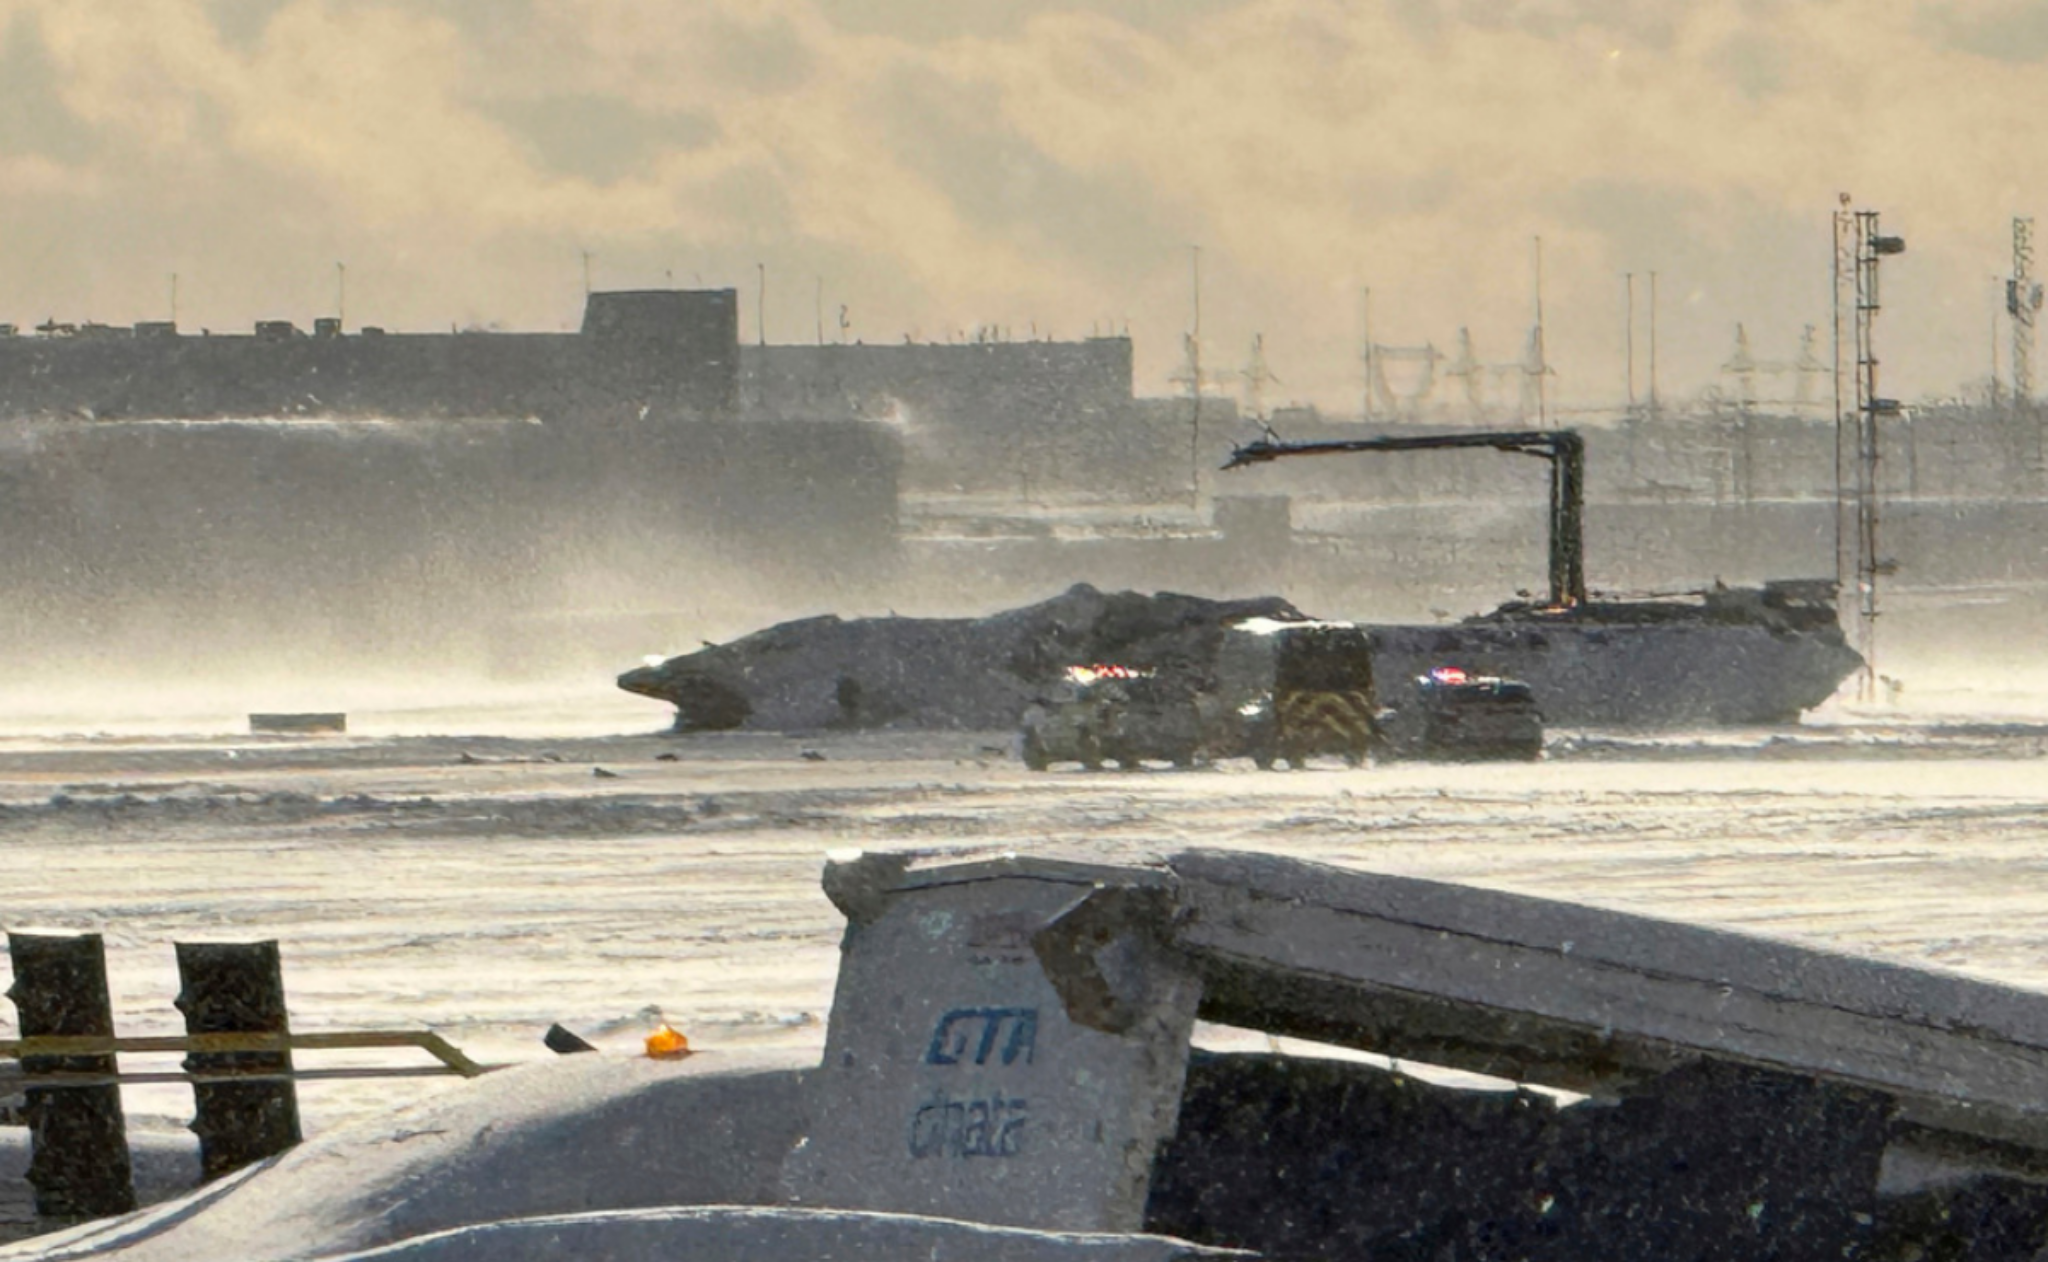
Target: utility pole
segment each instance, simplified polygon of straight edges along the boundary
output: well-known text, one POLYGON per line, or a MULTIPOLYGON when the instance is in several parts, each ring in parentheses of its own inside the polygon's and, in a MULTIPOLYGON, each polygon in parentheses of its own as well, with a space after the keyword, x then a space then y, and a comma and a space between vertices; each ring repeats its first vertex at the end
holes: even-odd
POLYGON ((1657 326, 1658 304, 1657 272, 1653 270, 1648 273, 1649 283, 1648 412, 1654 419, 1659 413, 1659 405, 1657 379, 1657 326))
POLYGON ((1372 334, 1371 319, 1370 287, 1364 287, 1361 297, 1361 322, 1363 345, 1362 358, 1364 367, 1365 379, 1361 418, 1369 423, 1376 415, 1375 400, 1378 368, 1372 334))
POLYGON ((1542 241, 1540 235, 1534 238, 1534 305, 1535 371, 1537 375, 1536 388, 1539 428, 1547 428, 1547 384, 1545 380, 1549 372, 1544 336, 1544 318, 1542 294, 1542 241))
POLYGON ((1200 246, 1191 244, 1192 314, 1192 329, 1187 341, 1189 384, 1191 395, 1191 425, 1190 458, 1191 501, 1194 508, 1199 511, 1201 502, 1200 481, 1200 441, 1202 394, 1203 388, 1201 358, 1200 246))
POLYGON ((2005 277, 1992 277, 1991 286, 2001 300, 1991 304, 1991 391, 1985 395, 1994 413, 2005 408, 2005 369, 1999 365, 1999 334, 2006 331, 1999 325, 1999 320, 2005 311, 2003 300, 2005 296, 2005 277))
POLYGON ((179 278, 177 273, 173 271, 170 275, 169 295, 170 299, 170 321, 175 332, 178 319, 178 290, 179 278))
POLYGON ((1264 354, 1262 333, 1255 333, 1249 360, 1241 375, 1244 383, 1244 399, 1251 418, 1263 426, 1267 420, 1264 389, 1268 383, 1278 384, 1279 380, 1270 370, 1264 354))
MULTIPOLYGON (((1990 370, 1988 396, 1988 405, 1995 413, 2003 407, 2003 385, 1999 343, 2001 331, 2000 320, 2001 308, 1994 304, 1990 322, 1990 370)), ((1994 274, 1990 279, 1998 293, 2004 294, 2007 281, 1994 274)))
POLYGON ((1626 362, 1625 377, 1628 415, 1633 417, 1636 407, 1634 368, 1634 272, 1627 272, 1625 276, 1625 354, 1626 362))
POLYGON ((336 265, 337 283, 337 328, 343 327, 345 323, 346 279, 345 264, 338 261, 336 265))
POLYGON ((757 345, 765 348, 765 262, 757 262, 757 345))
POLYGON ((590 251, 584 249, 581 253, 583 288, 587 299, 592 291, 592 255, 590 251))

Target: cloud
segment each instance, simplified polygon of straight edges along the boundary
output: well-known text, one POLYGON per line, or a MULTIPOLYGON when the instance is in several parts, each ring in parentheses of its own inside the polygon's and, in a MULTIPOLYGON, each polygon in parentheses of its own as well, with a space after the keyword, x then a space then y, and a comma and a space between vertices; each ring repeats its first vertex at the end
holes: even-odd
MULTIPOLYGON (((831 6, 825 11, 834 26, 848 33, 930 44, 967 39, 1014 39, 1035 18, 1049 11, 1078 6, 1050 5, 1038 0, 870 0, 866 3, 831 6)), ((1165 32, 1182 29, 1201 19, 1232 8, 1240 0, 1098 0, 1085 10, 1133 28, 1165 32)))
POLYGON ((2008 62, 2027 63, 2048 59, 2048 10, 2030 0, 1965 0, 1961 3, 1923 4, 1918 11, 1922 24, 1945 47, 1982 57, 2008 62))
POLYGON ((1712 55, 1714 66, 1748 99, 1755 102, 1785 89, 1792 68, 1791 60, 1783 49, 1760 34, 1752 31, 1742 33, 1723 42, 1712 55))
POLYGON ((536 162, 546 171, 608 184, 649 168, 663 153, 700 149, 718 135, 716 119, 702 112, 649 113, 617 98, 585 93, 508 100, 489 105, 489 113, 531 149, 536 162))
POLYGON ((1436 7, 1448 13, 1458 26, 1483 30, 1513 30, 1548 39, 1566 38, 1588 30, 1625 39, 1630 43, 1660 49, 1669 48, 1682 25, 1679 5, 1640 4, 1639 0, 1438 0, 1436 7))
POLYGON ((1131 278, 1136 264, 1167 235, 1143 186, 1113 170, 1085 170, 1054 158, 1008 120, 999 85, 987 79, 956 80, 924 69, 912 69, 879 85, 874 110, 892 157, 953 207, 961 219, 994 236, 1020 242, 1024 249, 1061 266, 1073 265, 1097 276, 1131 278))
POLYGON ((97 139, 88 125, 66 105, 61 95, 62 84, 39 21, 33 13, 14 14, 0 31, 0 155, 37 155, 56 163, 76 162, 89 158, 97 148, 97 139))

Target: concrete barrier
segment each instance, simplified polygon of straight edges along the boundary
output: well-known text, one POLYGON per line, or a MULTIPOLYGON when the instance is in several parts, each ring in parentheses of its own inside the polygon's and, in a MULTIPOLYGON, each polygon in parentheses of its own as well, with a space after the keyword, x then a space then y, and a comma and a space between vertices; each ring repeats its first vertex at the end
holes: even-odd
POLYGON ((337 712, 278 712, 274 713, 250 713, 249 718, 250 731, 254 734, 275 733, 302 734, 341 734, 347 731, 346 713, 337 712))

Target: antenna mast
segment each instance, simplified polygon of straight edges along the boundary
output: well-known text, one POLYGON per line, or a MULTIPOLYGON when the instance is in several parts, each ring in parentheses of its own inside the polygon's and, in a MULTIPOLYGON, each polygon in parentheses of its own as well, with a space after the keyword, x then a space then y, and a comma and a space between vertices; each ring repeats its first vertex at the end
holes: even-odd
POLYGON ((1878 615, 1878 577, 1894 572, 1895 566, 1879 557, 1879 510, 1880 418, 1901 413, 1899 402, 1878 396, 1878 361, 1874 347, 1874 319, 1880 308, 1879 264, 1882 257, 1905 252, 1904 238, 1883 236, 1879 230, 1879 217, 1876 211, 1855 211, 1854 218, 1856 401, 1857 406, 1856 571, 1859 600, 1858 649, 1865 661, 1859 680, 1859 699, 1867 703, 1876 700, 1875 632, 1878 615))
POLYGON ((1835 421, 1835 523, 1836 581, 1838 590, 1849 589, 1853 575, 1853 553, 1849 546, 1849 489, 1855 482, 1853 467, 1849 462, 1850 438, 1854 432, 1853 405, 1855 390, 1852 383, 1854 330, 1856 235, 1850 193, 1839 194, 1839 208, 1832 213, 1833 243, 1833 386, 1835 421))

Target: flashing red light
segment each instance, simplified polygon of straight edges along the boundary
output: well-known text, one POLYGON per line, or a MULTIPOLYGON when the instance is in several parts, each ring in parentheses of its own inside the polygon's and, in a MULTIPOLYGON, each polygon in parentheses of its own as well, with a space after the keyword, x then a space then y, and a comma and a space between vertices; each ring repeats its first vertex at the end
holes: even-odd
POLYGON ((1460 668, 1447 666, 1434 668, 1430 671, 1430 678, 1439 684, 1452 685, 1459 685, 1467 683, 1470 677, 1466 671, 1460 668))
POLYGON ((1127 680, 1147 678, 1153 675, 1153 671, 1116 664, 1098 664, 1088 666, 1070 666, 1065 671, 1068 678, 1078 684, 1088 684, 1105 679, 1127 680))

